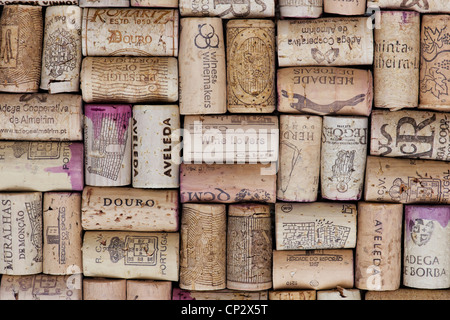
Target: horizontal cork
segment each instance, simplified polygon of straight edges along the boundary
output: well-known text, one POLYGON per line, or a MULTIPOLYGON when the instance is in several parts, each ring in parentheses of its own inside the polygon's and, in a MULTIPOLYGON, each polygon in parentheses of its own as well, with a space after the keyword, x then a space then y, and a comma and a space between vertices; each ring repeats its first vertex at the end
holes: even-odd
POLYGON ((83 300, 126 300, 126 289, 127 281, 120 279, 91 278, 83 278, 83 300))
POLYGON ((360 15, 364 15, 366 12, 366 2, 357 0, 324 0, 324 12, 330 14, 336 14, 348 16, 360 15))
POLYGON ((249 202, 276 203, 276 177, 275 168, 269 165, 257 164, 180 164, 180 197, 182 203, 191 202, 211 202, 226 203, 249 202))
POLYGON ((173 232, 178 230, 178 194, 177 190, 160 190, 144 189, 124 187, 90 187, 88 186, 83 189, 81 210, 82 216, 81 222, 84 230, 99 230, 144 231, 153 232, 160 231, 173 232))
POLYGON ((130 6, 135 7, 158 7, 177 8, 178 6, 178 0, 129 0, 130 2, 130 6))
POLYGON ((79 0, 51 0, 53 1, 45 0, 0 0, 0 5, 10 5, 14 4, 15 5, 19 3, 25 5, 33 5, 44 6, 65 5, 77 5, 79 4, 79 0))
POLYGON ((419 203, 446 204, 450 203, 449 189, 450 181, 450 171, 447 163, 442 161, 426 160, 416 160, 384 157, 368 156, 367 159, 364 196, 365 201, 402 203, 404 204, 419 203))
POLYGON ((19 300, 23 301, 36 300, 83 300, 83 293, 82 284, 83 278, 82 274, 64 275, 51 275, 39 273, 39 274, 15 276, 11 275, 2 275, 0 287, 0 300, 19 300))
POLYGON ((171 300, 172 292, 172 282, 170 281, 139 280, 127 280, 127 300, 171 300))
POLYGON ((0 98, 2 102, 0 109, 0 139, 5 140, 46 141, 83 141, 83 120, 82 99, 81 95, 64 93, 58 94, 37 93, 29 94, 16 94, 0 94, 0 98))
POLYGON ((427 300, 450 300, 450 290, 438 290, 440 289, 432 290, 417 289, 405 288, 401 288, 393 291, 370 291, 366 292, 364 300, 427 300))
POLYGON ((273 289, 278 290, 283 289, 287 290, 302 289, 312 289, 317 290, 332 289, 338 286, 345 288, 352 288, 354 283, 353 276, 353 249, 329 249, 325 250, 301 250, 283 251, 273 250, 273 289))
POLYGON ((373 30, 367 27, 367 18, 359 17, 326 17, 328 18, 278 20, 277 25, 278 62, 280 67, 295 66, 335 66, 358 65, 371 65, 373 62, 373 30))
POLYGON ((373 90, 373 79, 371 70, 340 67, 288 67, 277 70, 277 84, 278 102, 277 111, 285 113, 302 113, 322 115, 350 115, 369 116, 372 110, 373 90), (323 92, 329 93, 324 96, 323 92))
POLYGON ((404 109, 399 111, 379 110, 373 110, 371 117, 370 154, 376 156, 408 158, 414 158, 428 160, 433 160, 450 161, 450 139, 449 135, 450 117, 450 113, 437 112, 422 110, 421 111, 404 109))
POLYGON ((367 0, 367 8, 372 8, 395 9, 412 10, 423 13, 430 13, 435 12, 450 13, 450 2, 438 0, 427 0, 426 2, 414 1, 409 2, 404 0, 367 0), (426 5, 423 4, 426 3, 426 5))
POLYGON ((84 8, 93 7, 128 7, 130 3, 130 0, 79 0, 79 6, 84 8))
POLYGON ((323 12, 323 0, 278 0, 279 13, 281 18, 317 18, 321 16, 323 12))
POLYGON ((176 57, 85 57, 82 62, 80 81, 80 87, 84 102, 89 103, 127 103, 176 102, 178 98, 178 63, 176 57))
POLYGON ((272 290, 270 291, 269 292, 269 300, 316 300, 316 290, 280 290, 276 291, 272 290))
POLYGON ((362 292, 358 289, 347 289, 337 287, 339 288, 332 290, 323 290, 317 291, 317 300, 362 300, 361 293, 362 292))
POLYGON ((169 9, 125 8, 85 8, 83 12, 82 45, 82 50, 83 56, 170 56, 174 57, 178 56, 178 40, 179 18, 177 10, 169 9))
POLYGON ((85 231, 82 250, 83 254, 83 274, 87 277, 98 277, 132 279, 144 279, 157 280, 178 281, 179 257, 179 233, 130 232, 120 231, 85 231))
POLYGON ((336 249, 343 248, 354 248, 356 244, 357 220, 357 208, 355 204, 349 203, 314 202, 312 203, 275 203, 275 210, 276 250, 283 250, 336 249))
POLYGON ((82 191, 84 184, 84 150, 82 142, 64 142, 0 141, 0 174, 2 178, 0 181, 0 190, 17 191, 82 191))
POLYGON ((172 300, 241 300, 239 301, 248 300, 268 300, 268 295, 267 290, 255 292, 247 291, 242 291, 226 289, 211 291, 199 291, 185 290, 177 288, 173 288, 172 300))
POLYGON ((247 18, 266 18, 275 16, 275 0, 241 1, 226 1, 204 0, 200 3, 196 0, 179 0, 179 5, 181 16, 215 16, 224 19, 247 18))
POLYGON ((184 117, 183 146, 183 162, 197 164, 203 162, 208 164, 237 163, 267 163, 277 161, 278 157, 279 132, 278 117, 269 115, 207 115, 201 116, 191 115, 184 117))

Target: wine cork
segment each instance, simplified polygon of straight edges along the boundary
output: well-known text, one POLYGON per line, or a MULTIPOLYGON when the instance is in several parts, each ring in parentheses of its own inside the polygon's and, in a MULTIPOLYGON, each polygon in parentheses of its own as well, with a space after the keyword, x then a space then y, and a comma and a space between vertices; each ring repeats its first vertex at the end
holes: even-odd
POLYGON ((346 289, 337 287, 339 288, 332 290, 322 290, 317 292, 317 300, 362 300, 361 295, 361 291, 357 289, 346 289))
POLYGON ((128 7, 130 3, 130 0, 79 0, 79 6, 84 8, 84 7, 88 8, 89 7, 107 7, 105 8, 112 7, 128 7))
POLYGON ((381 14, 380 28, 376 28, 374 32, 374 44, 375 48, 374 59, 374 106, 378 108, 387 108, 391 110, 398 110, 404 108, 414 108, 418 106, 419 88, 420 39, 420 14, 409 11, 382 11, 381 14))
POLYGON ((49 192, 43 194, 43 274, 64 275, 78 273, 82 273, 82 255, 81 251, 82 241, 81 208, 81 193, 59 192, 49 192))
POLYGON ((399 111, 379 110, 373 110, 371 117, 371 127, 370 150, 370 155, 391 157, 414 158, 429 160, 433 160, 450 161, 450 139, 449 135, 450 113, 445 113, 421 110, 420 111, 404 109, 399 111))
POLYGON ((82 287, 82 274, 66 275, 58 275, 36 274, 34 275, 23 275, 19 276, 7 275, 3 275, 1 279, 0 292, 0 300, 83 300, 82 287))
POLYGON ((302 289, 312 289, 317 290, 332 289, 338 286, 345 288, 353 288, 353 251, 350 249, 332 249, 328 250, 303 250, 283 251, 273 250, 273 290, 285 289, 289 290, 302 289))
POLYGON ((82 63, 80 87, 82 91, 83 100, 87 103, 127 103, 176 102, 178 99, 178 74, 177 59, 173 57, 85 57, 82 63))
POLYGON ((39 192, 28 192, 26 193, 0 193, 0 207, 2 215, 0 222, 2 233, 0 240, 0 269, 2 274, 13 275, 25 275, 42 273, 43 252, 42 227, 43 229, 42 210, 42 194, 39 192))
POLYGON ((271 166, 260 164, 180 164, 180 197, 182 203, 191 202, 212 202, 225 203, 248 202, 276 203, 276 174, 271 166))
POLYGON ((408 287, 423 289, 446 289, 450 288, 450 227, 449 223, 450 217, 450 205, 405 205, 404 241, 403 272, 403 284, 408 287))
POLYGON ((336 14, 349 16, 358 15, 364 15, 366 12, 366 1, 352 0, 324 0, 324 7, 323 9, 325 13, 332 14, 336 14))
POLYGON ((257 291, 270 289, 272 286, 272 238, 270 206, 263 204, 231 204, 228 209, 227 232, 227 288, 238 290, 257 291))
POLYGON ((360 201, 358 204, 358 236, 355 254, 355 287, 359 289, 375 291, 396 290, 400 287, 401 267, 401 251, 403 208, 403 204, 369 203, 360 201))
POLYGON ((174 281, 178 281, 178 275, 179 263, 178 259, 179 253, 179 233, 130 232, 118 231, 85 231, 82 250, 83 254, 83 272, 86 277, 99 277, 133 279, 144 279, 174 281))
POLYGON ((82 216, 81 221, 84 230, 107 230, 161 232, 161 231, 170 232, 178 231, 178 190, 154 190, 123 187, 85 187, 83 191, 81 209, 82 216))
POLYGON ((279 135, 278 117, 270 115, 234 115, 224 115, 184 116, 183 147, 183 162, 198 164, 204 162, 208 164, 259 163, 268 163, 278 161, 279 135))
POLYGON ((224 34, 222 24, 222 19, 214 17, 198 17, 181 18, 180 51, 179 60, 179 85, 180 89, 179 94, 180 113, 184 115, 193 114, 221 114, 226 113, 227 109, 226 100, 226 64, 224 34))
POLYGON ((34 5, 43 6, 66 5, 78 5, 78 0, 55 0, 51 1, 47 0, 0 0, 0 5, 14 5, 21 4, 34 5))
POLYGON ((278 69, 277 77, 278 111, 285 113, 303 113, 323 115, 350 115, 369 116, 372 110, 373 86, 372 74, 370 70, 340 67, 291 67, 278 69), (323 92, 329 93, 324 96, 323 92))
POLYGON ((322 118, 318 116, 300 115, 280 115, 280 135, 279 158, 279 167, 277 177, 277 199, 282 201, 311 202, 316 201, 318 196, 320 171, 320 155, 322 127, 322 118))
POLYGON ((43 27, 42 7, 25 5, 3 6, 0 22, 0 29, 1 33, 0 42, 0 48, 2 53, 0 59, 0 92, 38 92, 41 74, 43 27))
MULTIPOLYGON (((440 111, 450 111, 450 93, 449 89, 450 69, 450 60, 447 53, 450 52, 450 42, 444 40, 450 38, 450 31, 446 29, 450 23, 450 15, 422 15, 421 38, 421 55, 419 93, 419 108, 430 109, 440 111)), ((450 12, 450 2, 448 5, 448 12, 450 12)))
POLYGON ((276 104, 275 71, 276 66, 275 55, 275 26, 274 22, 270 20, 254 19, 238 19, 228 21, 226 25, 227 45, 227 110, 232 113, 270 113, 275 110, 276 104))
POLYGON ((368 155, 367 160, 365 182, 365 201, 382 202, 388 202, 408 204, 417 203, 450 204, 450 171, 446 162, 429 160, 416 160, 369 156, 368 155))
POLYGON ((368 117, 347 116, 323 116, 323 127, 321 157, 321 194, 323 198, 333 200, 359 200, 362 194, 364 179, 367 149, 368 127, 368 117))
POLYGON ((316 290, 283 290, 275 291, 271 290, 270 292, 269 290, 269 300, 316 300, 316 290))
POLYGON ((127 280, 127 300, 171 300, 172 292, 172 282, 168 281, 139 280, 127 280))
POLYGON ((176 57, 178 54, 178 38, 179 18, 177 10, 167 9, 125 8, 85 8, 83 11, 82 50, 83 56, 169 56, 176 57))
POLYGON ((130 0, 130 6, 135 7, 159 7, 174 8, 178 8, 178 0, 130 0))
POLYGON ((0 94, 0 99, 2 103, 0 106, 0 139, 5 140, 46 141, 83 141, 83 121, 82 100, 81 95, 63 93, 59 94, 34 93, 32 94, 16 94, 0 94))
POLYGON ((226 206, 223 204, 183 204, 182 208, 183 212, 181 219, 180 236, 180 263, 179 288, 187 290, 218 290, 226 288, 226 206))
POLYGON ((280 67, 295 66, 335 66, 358 65, 371 65, 373 62, 373 33, 372 29, 367 27, 367 18, 359 17, 329 17, 310 20, 306 19, 278 20, 277 25, 278 62, 280 67))
POLYGON ((223 19, 246 18, 260 18, 275 17, 275 0, 248 0, 244 1, 238 0, 230 0, 224 1, 206 0, 199 2, 195 0, 179 0, 179 4, 180 14, 183 16, 216 16, 223 19))
POLYGON ((77 6, 68 6, 51 6, 45 10, 45 22, 40 89, 47 90, 50 94, 66 92, 79 92, 81 61, 82 61, 81 48, 81 31, 82 9, 77 6))
POLYGON ((417 1, 399 0, 368 0, 367 3, 368 8, 371 7, 380 8, 393 9, 412 10, 423 13, 434 12, 439 12, 450 13, 450 3, 446 1, 436 0, 417 1))
POLYGON ((178 105, 133 105, 132 150, 132 185, 136 188, 178 188, 179 184, 179 164, 181 163, 180 152, 180 117, 178 105))
POLYGON ((122 186, 131 184, 131 138, 132 105, 101 105, 85 104, 84 128, 85 158, 85 177, 86 185, 97 186, 122 186))
POLYGON ((323 11, 323 0, 279 0, 278 2, 280 17, 283 18, 318 18, 322 15, 323 11))
POLYGON ((172 300, 215 300, 213 301, 222 300, 268 300, 268 295, 267 290, 263 291, 241 291, 225 289, 212 291, 198 291, 184 290, 177 288, 173 288, 172 300))
POLYGON ((401 288, 394 291, 369 291, 365 293, 365 300, 423 300, 450 300, 450 290, 425 290, 419 289, 401 288))
POLYGON ((51 142, 17 141, 0 141, 0 173, 2 177, 0 180, 0 190, 15 191, 81 191, 84 185, 83 150, 83 144, 80 142, 51 142))
POLYGON ((126 294, 127 285, 127 281, 122 279, 115 279, 93 278, 83 278, 83 300, 126 300, 127 292, 126 294))
POLYGON ((357 209, 355 204, 349 203, 316 202, 312 203, 275 203, 275 216, 276 250, 338 249, 343 248, 354 248, 356 244, 357 224, 357 209))

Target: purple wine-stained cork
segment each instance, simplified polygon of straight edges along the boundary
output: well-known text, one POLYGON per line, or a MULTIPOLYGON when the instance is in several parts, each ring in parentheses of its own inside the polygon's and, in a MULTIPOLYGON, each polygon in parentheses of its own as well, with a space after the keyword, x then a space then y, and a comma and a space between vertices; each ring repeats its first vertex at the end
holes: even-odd
POLYGON ((410 239, 411 228, 409 226, 414 223, 414 221, 418 219, 433 220, 437 222, 444 228, 446 228, 449 222, 450 218, 450 205, 405 205, 405 217, 406 235, 407 239, 410 239))
POLYGON ((174 288, 172 291, 172 300, 197 300, 191 296, 189 290, 185 290, 177 288, 174 288))
MULTIPOLYGON (((70 179, 71 185, 73 191, 82 191, 84 187, 84 147, 83 143, 79 142, 67 142, 70 150, 70 157, 67 163, 64 159, 63 162, 64 162, 62 166, 53 167, 49 167, 45 169, 46 172, 57 173, 65 173, 70 179)), ((62 143, 65 144, 65 142, 62 143)))
MULTIPOLYGON (((129 120, 132 116, 132 105, 126 104, 127 105, 103 104, 86 104, 84 112, 85 112, 85 116, 91 120, 95 127, 101 128, 102 116, 106 114, 113 116, 121 116, 125 115, 124 119, 113 118, 113 120, 121 122, 122 126, 118 130, 118 136, 120 140, 124 135, 124 133, 128 130, 129 120), (99 126, 96 125, 98 121, 100 121, 99 126)), ((94 139, 99 139, 100 131, 94 129, 94 139)))

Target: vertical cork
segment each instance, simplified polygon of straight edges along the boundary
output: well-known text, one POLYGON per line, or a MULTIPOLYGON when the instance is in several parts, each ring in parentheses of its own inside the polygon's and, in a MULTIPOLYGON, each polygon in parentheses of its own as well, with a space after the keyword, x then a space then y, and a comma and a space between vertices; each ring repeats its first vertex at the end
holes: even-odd
POLYGON ((352 288, 354 283, 353 266, 353 253, 352 249, 331 249, 327 250, 293 250, 283 251, 273 250, 273 290, 282 290, 309 289, 317 290, 332 289, 338 286, 344 288, 352 288))
POLYGON ((404 108, 411 108, 418 107, 419 91, 420 36, 420 14, 410 11, 382 11, 381 15, 380 28, 376 28, 374 32, 375 47, 374 62, 374 106, 378 108, 387 108, 391 110, 398 110, 404 108))
POLYGON ((364 197, 366 201, 402 203, 407 204, 418 203, 441 204, 450 204, 450 195, 448 187, 450 184, 450 171, 447 163, 442 161, 426 160, 415 160, 385 157, 367 156, 364 197))
POLYGON ((127 57, 85 57, 82 62, 80 77, 80 87, 84 102, 89 103, 131 103, 176 102, 178 99, 178 63, 175 57, 127 57))
POLYGON ((403 208, 403 204, 374 203, 358 202, 358 235, 355 254, 355 287, 360 289, 374 291, 396 290, 400 287, 401 269, 401 251, 403 208))
POLYGON ((81 251, 82 241, 81 208, 81 193, 58 192, 60 193, 51 192, 43 194, 43 274, 64 275, 76 273, 82 273, 82 255, 81 251))
POLYGON ((221 114, 227 112, 226 97, 226 69, 224 35, 222 23, 222 19, 214 17, 198 17, 181 18, 180 48, 179 63, 179 82, 180 90, 179 95, 180 113, 184 115, 191 114, 221 114))
POLYGON ((364 181, 365 165, 366 161, 367 145, 368 117, 323 116, 323 127, 321 157, 321 194, 323 198, 333 200, 358 200, 361 198, 364 181))
POLYGON ((16 276, 10 275, 4 275, 1 277, 0 292, 0 301, 5 300, 58 300, 83 300, 82 289, 82 274, 64 275, 51 275, 40 273, 41 274, 25 275, 20 275, 16 276))
POLYGON ((139 280, 127 280, 127 300, 171 300, 172 292, 172 282, 170 281, 139 280))
POLYGON ((180 237, 180 275, 179 288, 189 290, 218 290, 226 288, 226 206, 222 204, 183 204, 182 210, 180 237))
POLYGON ((116 279, 94 278, 83 278, 83 300, 126 300, 126 280, 122 279, 116 279))
POLYGON ((278 3, 280 15, 281 18, 317 18, 321 16, 323 12, 323 0, 279 0, 278 3))
POLYGON ((403 279, 403 284, 408 287, 423 289, 446 289, 450 288, 450 226, 449 222, 450 218, 450 205, 405 205, 405 212, 404 234, 403 279))
POLYGON ((277 199, 284 201, 311 202, 317 200, 319 185, 320 161, 320 155, 322 128, 322 118, 318 116, 300 115, 280 115, 280 127, 279 170, 277 176, 278 181, 277 186, 277 199))
POLYGON ((42 65, 40 89, 47 90, 51 94, 65 92, 79 92, 80 73, 82 56, 81 51, 81 23, 82 9, 77 6, 51 6, 45 10, 45 21, 42 65))
POLYGON ((231 204, 228 209, 227 236, 227 289, 255 291, 271 289, 272 285, 272 239, 270 205, 261 204, 231 204))
POLYGON ((42 194, 39 192, 29 192, 25 193, 0 193, 0 210, 1 214, 0 227, 2 231, 2 236, 0 239, 0 273, 10 275, 27 275, 41 273, 43 261, 43 249, 42 230, 43 226, 42 209, 42 194))
POLYGON ((85 104, 84 138, 85 146, 85 177, 86 185, 97 186, 121 186, 131 184, 131 129, 132 109, 131 105, 101 105, 85 104))
POLYGON ((359 15, 363 15, 366 11, 366 1, 354 0, 324 0, 324 12, 330 14, 349 15, 347 16, 359 15))
MULTIPOLYGON (((449 81, 450 77, 450 60, 448 54, 450 51, 450 43, 448 40, 450 37, 450 31, 447 29, 450 24, 450 15, 422 15, 421 38, 421 55, 419 96, 420 100, 419 108, 430 109, 441 111, 450 111, 450 85, 449 81)), ((449 13, 450 11, 450 3, 449 6, 449 13)))
POLYGON ((228 21, 226 25, 227 45, 227 108, 230 113, 270 113, 275 110, 276 104, 275 71, 275 26, 274 22, 270 20, 252 19, 239 19, 228 21))
POLYGON ((179 184, 179 164, 181 163, 180 152, 180 115, 178 105, 133 105, 132 148, 132 185, 136 188, 178 188, 179 184))
POLYGON ((16 5, 10 6, 4 6, 0 20, 0 47, 1 51, 0 62, 0 91, 5 92, 38 92, 41 74, 43 27, 42 6, 16 5))

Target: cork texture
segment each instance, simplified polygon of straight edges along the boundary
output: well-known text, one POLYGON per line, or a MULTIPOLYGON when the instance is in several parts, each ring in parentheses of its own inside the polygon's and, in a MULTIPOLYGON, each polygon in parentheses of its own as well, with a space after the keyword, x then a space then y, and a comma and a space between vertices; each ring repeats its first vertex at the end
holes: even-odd
POLYGON ((223 19, 244 18, 269 18, 275 16, 275 0, 250 0, 246 1, 236 0, 225 1, 205 0, 200 4, 197 0, 179 0, 179 5, 181 16, 212 16, 219 17, 223 19))
POLYGON ((323 0, 312 0, 314 1, 306 0, 279 0, 278 2, 280 17, 285 18, 317 18, 321 16, 323 12, 323 0))

